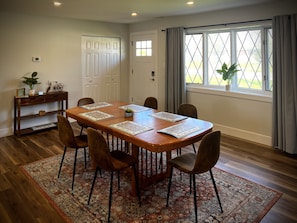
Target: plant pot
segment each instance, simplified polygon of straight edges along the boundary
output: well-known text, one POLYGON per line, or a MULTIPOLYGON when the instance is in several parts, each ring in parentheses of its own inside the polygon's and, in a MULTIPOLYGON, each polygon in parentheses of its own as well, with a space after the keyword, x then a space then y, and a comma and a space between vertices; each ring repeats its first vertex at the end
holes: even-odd
POLYGON ((229 84, 225 85, 225 87, 226 91, 230 91, 231 85, 227 85, 229 84))
POLYGON ((29 96, 34 96, 35 94, 35 89, 30 89, 29 92, 29 96))
POLYGON ((125 116, 126 118, 131 117, 133 116, 133 112, 125 112, 125 116))

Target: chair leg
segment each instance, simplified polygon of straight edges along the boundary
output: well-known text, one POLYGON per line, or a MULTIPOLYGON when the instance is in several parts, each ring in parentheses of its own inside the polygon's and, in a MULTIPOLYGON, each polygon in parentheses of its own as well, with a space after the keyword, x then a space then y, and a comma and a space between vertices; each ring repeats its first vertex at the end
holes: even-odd
POLYGON ((67 148, 65 145, 63 155, 61 161, 58 174, 58 178, 59 178, 62 166, 65 155, 67 148))
POLYGON ((194 153, 196 153, 196 149, 194 144, 192 144, 194 153))
POLYGON ((73 169, 72 184, 72 192, 73 190, 74 185, 75 173, 76 165, 77 153, 78 149, 75 150, 74 164, 73 169))
POLYGON ((195 174, 190 174, 192 175, 193 185, 194 196, 192 197, 194 197, 194 201, 195 215, 195 222, 198 223, 198 214, 197 207, 196 192, 196 187, 195 174))
POLYGON ((118 183, 118 190, 120 190, 120 171, 117 171, 118 183))
POLYGON ((139 206, 141 206, 141 199, 139 186, 138 177, 137 173, 136 164, 134 164, 133 167, 135 181, 136 185, 136 189, 138 197, 139 202, 139 206))
POLYGON ((213 184, 216 194, 219 204, 221 211, 222 214, 223 212, 223 211, 221 203, 218 192, 215 181, 213 175, 211 168, 209 171, 210 173, 213 184))
POLYGON ((83 129, 85 127, 81 127, 80 135, 82 135, 83 129))
POLYGON ((169 201, 170 190, 171 186, 172 176, 173 170, 173 166, 171 166, 170 169, 170 173, 168 187, 167 198, 166 207, 168 207, 169 201))
POLYGON ((189 179, 190 177, 190 195, 192 192, 192 176, 190 175, 189 179))
POLYGON ((85 167, 85 169, 87 165, 86 156, 86 148, 84 148, 84 155, 85 167))
POLYGON ((113 180, 113 170, 111 173, 110 188, 109 201, 108 216, 108 222, 110 222, 110 213, 111 209, 112 195, 113 180))
POLYGON ((96 168, 95 173, 92 184, 89 196, 88 201, 87 205, 88 204, 89 205, 92 193, 95 182, 97 177, 97 173, 99 169, 100 168, 96 168))

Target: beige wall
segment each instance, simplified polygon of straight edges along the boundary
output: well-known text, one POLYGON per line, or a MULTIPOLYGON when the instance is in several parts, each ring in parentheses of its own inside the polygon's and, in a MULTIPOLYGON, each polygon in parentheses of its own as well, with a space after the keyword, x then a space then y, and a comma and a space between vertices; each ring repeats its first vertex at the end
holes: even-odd
MULTIPOLYGON (((65 83, 65 90, 69 91, 70 106, 75 105, 77 99, 81 97, 80 54, 80 41, 82 35, 101 36, 116 36, 121 38, 122 49, 121 80, 121 100, 128 100, 129 96, 129 70, 128 43, 129 33, 153 30, 158 30, 158 68, 157 72, 160 109, 164 109, 165 93, 165 34, 162 30, 168 27, 182 26, 186 27, 237 22, 271 18, 275 15, 297 13, 297 5, 294 0, 285 0, 257 6, 211 12, 187 16, 159 18, 151 21, 128 25, 54 18, 41 17, 25 15, 0 13, 1 40, 0 65, 0 137, 12 134, 13 128, 13 98, 16 88, 22 87, 20 79, 23 75, 35 71, 39 73, 41 82, 40 89, 45 90, 47 80, 65 83), (42 61, 38 63, 32 63, 31 56, 41 56, 42 61)), ((188 100, 199 108, 199 118, 211 121, 224 133, 271 146, 272 118, 272 104, 271 99, 239 96, 235 94, 218 94, 207 91, 198 91, 194 89, 188 89, 188 100)))
MULTIPOLYGON (((265 97, 250 97, 246 95, 225 92, 204 90, 198 90, 194 88, 188 88, 187 97, 189 103, 192 103, 198 107, 199 118, 211 121, 215 124, 215 129, 219 129, 224 133, 248 140, 253 141, 267 145, 272 145, 272 99, 265 97)), ((158 59, 160 61, 157 75, 159 84, 159 95, 160 107, 164 109, 165 95, 164 89, 165 83, 165 40, 166 38, 164 30, 168 27, 176 27, 180 26, 187 27, 211 25, 216 24, 240 22, 267 19, 271 19, 273 16, 286 14, 297 13, 297 5, 295 0, 275 1, 271 3, 249 7, 205 13, 187 16, 173 17, 167 17, 156 19, 152 21, 134 24, 130 25, 130 32, 138 32, 150 30, 157 30, 159 40, 158 44, 159 48, 158 59)))
POLYGON ((75 105, 78 98, 82 97, 81 78, 81 35, 121 37, 121 58, 122 62, 121 67, 121 100, 128 100, 128 86, 129 50, 127 44, 129 36, 128 29, 128 25, 86 21, 41 17, 26 15, 0 13, 0 25, 1 29, 0 42, 1 47, 0 58, 0 92, 1 96, 0 105, 0 136, 4 136, 12 134, 13 128, 13 99, 16 89, 25 86, 21 84, 21 77, 26 74, 35 71, 39 72, 40 81, 43 83, 37 87, 44 92, 48 80, 61 82, 65 84, 65 90, 69 92, 69 106, 75 105), (32 61, 32 56, 41 56, 41 62, 37 63, 32 61))

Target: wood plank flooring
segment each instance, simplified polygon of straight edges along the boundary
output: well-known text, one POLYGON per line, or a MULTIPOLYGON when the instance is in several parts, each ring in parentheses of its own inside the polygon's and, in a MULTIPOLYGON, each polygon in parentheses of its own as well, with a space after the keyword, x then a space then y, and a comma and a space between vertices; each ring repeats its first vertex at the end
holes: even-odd
MULTIPOLYGON (((63 146, 58 137, 58 133, 56 129, 50 130, 30 135, 19 137, 12 136, 0 138, 0 222, 10 223, 21 222, 40 222, 44 223, 48 222, 61 223, 65 221, 56 211, 48 201, 33 184, 23 173, 19 166, 58 154, 62 154, 63 150, 63 146)), ((277 223, 282 222, 286 223, 297 222, 297 157, 280 152, 267 147, 227 136, 222 136, 221 145, 221 155, 216 167, 224 170, 255 182, 279 191, 283 193, 280 199, 263 219, 262 222, 267 223, 277 223)), ((76 124, 72 124, 76 132, 79 133, 79 128, 76 124)), ((192 147, 187 148, 192 152, 192 147)))

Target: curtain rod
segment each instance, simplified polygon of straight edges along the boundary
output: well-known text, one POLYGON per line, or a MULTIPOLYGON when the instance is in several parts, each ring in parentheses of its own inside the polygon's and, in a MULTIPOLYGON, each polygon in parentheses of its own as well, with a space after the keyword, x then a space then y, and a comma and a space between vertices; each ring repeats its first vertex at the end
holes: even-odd
MULTIPOLYGON (((224 26, 238 24, 243 24, 247 23, 258 22, 270 21, 273 19, 263 19, 262 20, 258 20, 246 21, 240 22, 224 23, 218 24, 208 25, 196 26, 188 27, 183 28, 185 29, 201 28, 209 27, 218 26, 224 26)), ((165 30, 163 29, 162 31, 166 31, 166 28, 165 30)))

